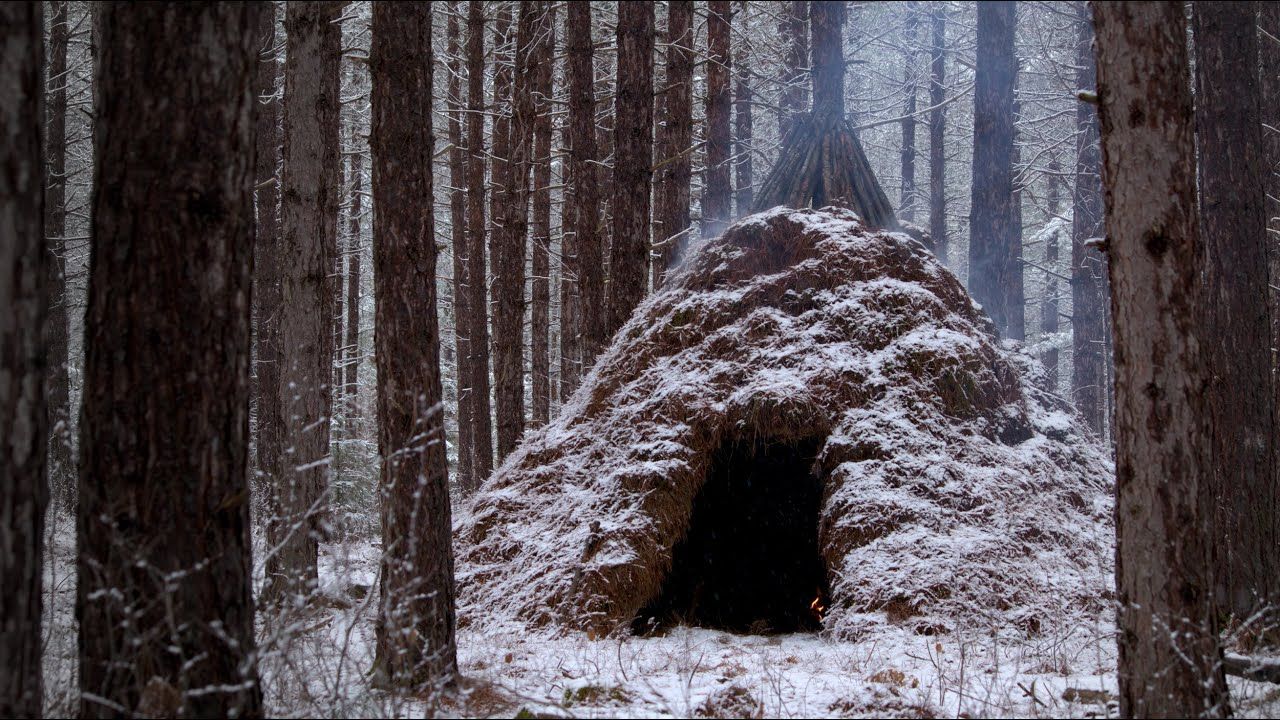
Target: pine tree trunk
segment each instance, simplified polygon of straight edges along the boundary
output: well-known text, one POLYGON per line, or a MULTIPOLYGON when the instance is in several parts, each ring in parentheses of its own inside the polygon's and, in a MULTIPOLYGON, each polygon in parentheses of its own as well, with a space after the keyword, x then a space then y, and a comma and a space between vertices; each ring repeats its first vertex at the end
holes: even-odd
MULTIPOLYGON (((280 186, 277 171, 281 142, 279 122, 281 103, 275 89, 279 70, 274 53, 276 20, 274 8, 259 14, 257 33, 260 51, 254 81, 255 102, 253 111, 255 154, 256 217, 254 251, 253 303, 256 320, 256 422, 255 429, 257 472, 264 485, 270 500, 283 480, 283 398, 280 385, 280 366, 279 323, 282 298, 280 289, 281 257, 280 219, 280 186)), ((268 517, 268 529, 275 521, 268 517)))
POLYGON ((268 543, 281 549, 267 561, 268 597, 309 592, 316 582, 318 541, 323 531, 329 475, 333 325, 337 278, 331 275, 337 243, 339 184, 339 71, 342 36, 337 22, 342 2, 292 2, 286 6, 287 49, 285 71, 279 345, 280 392, 283 403, 281 446, 284 450, 282 471, 274 485, 273 511, 268 527, 268 543))
POLYGON ((358 374, 361 356, 360 349, 360 312, 362 263, 361 230, 361 215, 363 211, 363 154, 360 149, 358 134, 353 126, 349 170, 351 186, 347 251, 346 326, 346 355, 344 385, 342 395, 345 399, 347 421, 350 425, 359 417, 358 386, 358 374))
POLYGON ((1200 244, 1195 207, 1195 168, 1189 72, 1182 5, 1157 2, 1093 3, 1097 35, 1102 154, 1105 165, 1107 213, 1116 355, 1117 451, 1117 569, 1120 714, 1124 717, 1226 717, 1229 713, 1212 599, 1213 575, 1210 565, 1211 471, 1203 389, 1208 379, 1198 340, 1197 280, 1200 244))
POLYGON ((813 94, 813 114, 831 117, 840 120, 844 118, 845 65, 843 51, 843 29, 846 10, 844 2, 814 0, 810 5, 811 55, 811 71, 813 94))
MULTIPOLYGON (((344 194, 343 175, 343 150, 341 136, 341 116, 339 116, 336 183, 338 211, 334 235, 334 242, 329 283, 332 292, 331 305, 333 316, 332 322, 331 375, 329 387, 331 414, 338 414, 336 421, 331 420, 331 430, 334 437, 342 438, 346 430, 343 398, 345 355, 343 346, 345 309, 344 305, 346 278, 344 263, 345 243, 340 241, 342 222, 341 206, 344 194)), ((333 476, 337 478, 340 470, 335 464, 332 468, 333 476)))
POLYGON ((942 105, 945 99, 946 24, 945 11, 940 3, 935 3, 931 10, 932 47, 931 53, 930 100, 930 198, 929 230, 937 256, 945 264, 948 258, 948 243, 946 217, 945 155, 944 135, 945 131, 945 109, 942 105))
POLYGON ((464 493, 471 493, 488 477, 493 468, 492 417, 490 405, 488 307, 485 231, 485 163, 484 126, 485 96, 483 87, 484 75, 484 8, 482 0, 470 0, 468 10, 467 70, 468 86, 467 147, 469 154, 469 177, 467 185, 467 226, 468 232, 467 263, 468 267, 470 320, 468 324, 471 354, 471 373, 470 382, 473 425, 473 477, 463 487, 464 493))
MULTIPOLYGON (((1077 106, 1077 153, 1076 180, 1073 201, 1072 281, 1072 362, 1073 366, 1072 389, 1076 407, 1096 436, 1102 439, 1106 429, 1108 387, 1106 376, 1107 329, 1106 325, 1107 275, 1106 259, 1096 247, 1085 245, 1090 240, 1103 235, 1103 206, 1098 119, 1095 106, 1081 101, 1077 106)), ((1095 80, 1094 32, 1087 5, 1081 0, 1077 5, 1079 36, 1077 44, 1077 88, 1093 88, 1095 80)))
POLYGON ((600 232, 600 220, 594 92, 594 69, 591 8, 589 3, 569 3, 567 7, 566 34, 567 76, 570 87, 569 120, 569 179, 566 195, 566 220, 571 224, 565 235, 565 268, 562 272, 561 387, 561 402, 569 399, 606 339, 603 306, 603 239, 600 232))
POLYGON ((81 717, 152 716, 259 716, 263 699, 256 674, 247 477, 250 314, 254 184, 253 87, 261 47, 260 14, 269 11, 265 3, 201 5, 102 3, 98 11, 95 172, 79 493, 77 610, 80 626, 81 717))
POLYGON ((452 684, 457 673, 451 524, 435 280, 437 259, 433 214, 420 211, 434 205, 432 111, 432 7, 427 4, 396 5, 378 2, 373 8, 370 66, 372 81, 371 147, 373 155, 375 319, 376 362, 378 371, 378 410, 383 549, 377 627, 377 667, 392 684, 415 688, 452 684))
MULTIPOLYGON (((754 202, 753 193, 753 168, 752 146, 753 126, 752 105, 754 101, 751 80, 751 55, 748 43, 740 43, 735 52, 734 63, 735 82, 734 97, 734 121, 733 152, 735 159, 735 196, 736 217, 741 217, 751 213, 754 202)), ((744 35, 751 32, 746 20, 748 4, 743 0, 738 0, 737 14, 741 17, 740 30, 744 35)))
POLYGON ((1271 356, 1271 318, 1266 298, 1268 294, 1265 193, 1268 176, 1258 149, 1264 146, 1258 68, 1257 5, 1250 2, 1203 2, 1192 5, 1196 92, 1196 136, 1199 154, 1202 290, 1204 301, 1199 304, 1208 377, 1207 410, 1211 441, 1214 494, 1218 497, 1213 565, 1218 571, 1218 606, 1242 620, 1280 597, 1280 562, 1275 464, 1275 410, 1271 356))
POLYGON ((617 61, 616 28, 612 53, 604 52, 599 53, 594 82, 596 144, 600 165, 597 175, 600 186, 598 197, 601 222, 600 228, 601 252, 601 279, 602 297, 606 303, 602 312, 600 351, 607 346, 612 336, 607 332, 608 324, 607 298, 604 294, 611 256, 613 208, 615 190, 613 169, 616 161, 614 140, 615 124, 615 106, 618 87, 615 74, 617 61))
POLYGON ((1019 340, 1024 338, 1022 273, 1019 258, 1020 243, 1016 234, 1013 177, 1014 137, 1014 91, 1016 68, 1014 53, 1015 3, 1010 0, 980 3, 977 8, 977 48, 974 111, 974 146, 969 258, 969 289, 975 300, 982 305, 1003 337, 1019 340))
POLYGON ((448 122, 450 186, 450 206, 455 334, 456 378, 457 385, 458 451, 457 484, 463 489, 473 488, 477 485, 474 475, 474 424, 471 381, 472 375, 472 350, 469 339, 473 311, 470 301, 471 292, 468 271, 468 254, 466 205, 467 201, 467 151, 462 139, 463 109, 461 82, 464 72, 460 43, 461 36, 459 19, 462 9, 461 2, 451 2, 447 22, 448 86, 446 104, 448 122))
POLYGON ((1022 269, 1022 241, 1024 228, 1023 215, 1023 195, 1024 185, 1018 170, 1022 163, 1020 123, 1022 119, 1021 100, 1015 93, 1013 117, 1013 138, 1011 164, 1011 175, 1013 179, 1011 205, 1011 248, 1013 255, 1013 262, 1018 269, 1016 275, 1016 296, 1011 298, 1012 320, 1017 330, 1011 330, 1010 336, 1016 339, 1026 341, 1025 327, 1026 303, 1024 280, 1022 269))
MULTIPOLYGON (((1041 359, 1046 375, 1046 388, 1053 392, 1057 392, 1059 373, 1059 351, 1056 344, 1056 336, 1059 331, 1059 305, 1058 296, 1059 288, 1057 275, 1048 274, 1041 313, 1041 332, 1050 344, 1042 354, 1041 359)), ((1061 168, 1057 159, 1052 158, 1048 167, 1047 193, 1046 198, 1048 220, 1052 222, 1060 216, 1061 178, 1061 168)), ((1053 232, 1048 234, 1046 241, 1045 265, 1050 270, 1056 272, 1059 264, 1059 233, 1053 232)))
POLYGON ((517 31, 513 39, 504 23, 506 9, 499 15, 499 47, 513 47, 499 54, 500 67, 495 77, 495 97, 507 99, 509 119, 499 121, 499 126, 505 123, 506 143, 499 134, 505 130, 495 126, 495 155, 506 160, 495 165, 499 172, 491 209, 493 214, 492 247, 492 280, 494 299, 493 338, 495 417, 498 464, 514 450, 524 430, 524 318, 525 252, 528 230, 528 189, 530 145, 534 124, 530 69, 534 16, 540 13, 535 0, 521 0, 517 31), (507 62, 513 66, 514 71, 506 69, 507 62))
POLYGON ((729 157, 731 146, 730 114, 732 97, 730 83, 731 59, 730 20, 731 16, 729 0, 708 0, 707 32, 709 56, 706 63, 707 93, 705 109, 706 169, 701 203, 702 213, 702 236, 716 238, 726 226, 731 214, 730 209, 731 195, 729 157))
POLYGON ((680 251, 688 241, 690 226, 690 202, 692 122, 693 51, 693 2, 689 0, 673 0, 668 3, 665 61, 664 91, 660 97, 661 117, 657 130, 657 173, 654 190, 656 237, 663 238, 658 242, 654 271, 654 286, 661 287, 667 273, 680 260, 680 251))
POLYGON ((551 164, 552 122, 551 110, 553 58, 555 43, 555 4, 544 3, 542 11, 545 16, 540 31, 545 34, 536 47, 538 56, 534 78, 535 114, 531 253, 532 257, 531 304, 531 399, 532 423, 535 428, 544 425, 550 418, 551 394, 550 345, 549 347, 551 278, 550 261, 551 229, 551 164))
MULTIPOLYGON (((1262 150, 1264 160, 1267 230, 1267 245, 1269 278, 1268 293, 1271 326, 1272 366, 1274 373, 1280 368, 1280 322, 1280 39, 1280 4, 1262 2, 1257 4, 1259 9, 1260 98, 1259 105, 1263 125, 1262 150)), ((1274 383, 1273 403, 1280 414, 1280 381, 1274 383)), ((1280 473, 1280 457, 1276 457, 1276 470, 1280 473)), ((1280 506, 1273 511, 1280 515, 1280 506)))
MULTIPOLYGON (((0 294, 0 412, 0 496, 4 501, 0 519, 0 714, 5 717, 42 718, 41 635, 44 515, 47 504, 46 468, 50 409, 46 407, 46 312, 50 303, 51 259, 45 245, 45 161, 41 123, 31 121, 41 117, 44 109, 42 8, 40 2, 16 2, 0 5, 0 139, 0 294)), ((63 17, 63 56, 65 64, 65 5, 54 14, 55 34, 59 16, 63 17)), ((55 68, 58 41, 54 39, 55 68)))
POLYGON ((654 6, 650 3, 624 3, 619 6, 617 80, 614 109, 614 162, 612 211, 613 215, 609 278, 608 335, 614 334, 628 320, 647 290, 650 241, 650 188, 652 173, 653 94, 654 6))
POLYGON ((808 84, 809 74, 806 70, 809 60, 809 0, 789 0, 779 22, 779 36, 785 43, 784 63, 780 79, 782 84, 779 105, 779 136, 783 141, 783 153, 786 149, 785 143, 797 116, 805 114, 808 107, 808 84))
POLYGON ((47 350, 46 400, 48 411, 47 428, 50 433, 46 471, 48 488, 58 507, 71 508, 75 489, 75 466, 73 462, 69 390, 69 337, 66 272, 66 123, 67 97, 68 4, 65 0, 52 1, 48 78, 47 117, 45 144, 47 163, 47 181, 44 204, 48 255, 45 266, 47 272, 46 289, 49 295, 44 340, 47 350))
POLYGON ((904 33, 905 58, 904 83, 906 90, 906 99, 903 110, 903 119, 901 123, 901 185, 899 218, 910 223, 915 221, 916 190, 915 169, 916 139, 916 120, 915 116, 917 103, 916 62, 917 29, 919 12, 918 2, 912 1, 907 3, 904 33))

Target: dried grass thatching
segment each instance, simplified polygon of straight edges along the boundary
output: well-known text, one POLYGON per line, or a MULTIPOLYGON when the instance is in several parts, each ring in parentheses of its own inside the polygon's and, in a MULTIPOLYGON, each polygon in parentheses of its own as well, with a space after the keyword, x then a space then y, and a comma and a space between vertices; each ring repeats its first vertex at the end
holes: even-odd
POLYGON ((828 576, 831 608, 823 627, 840 638, 855 635, 870 622, 901 622, 927 633, 977 625, 1036 629, 1044 619, 1101 602, 1109 591, 1110 466, 1064 401, 1036 387, 1036 363, 996 341, 990 324, 954 277, 922 244, 901 233, 868 230, 855 214, 845 209, 795 210, 778 208, 746 218, 696 250, 664 287, 640 306, 555 421, 526 439, 460 514, 456 529, 462 622, 517 622, 608 632, 622 628, 659 593, 716 449, 743 436, 781 441, 819 438, 818 470, 824 484, 818 537, 828 576))

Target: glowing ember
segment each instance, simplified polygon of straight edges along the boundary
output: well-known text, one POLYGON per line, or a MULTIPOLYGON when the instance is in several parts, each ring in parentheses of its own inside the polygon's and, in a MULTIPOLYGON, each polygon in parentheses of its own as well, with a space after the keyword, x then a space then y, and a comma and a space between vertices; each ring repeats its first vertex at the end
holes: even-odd
POLYGON ((823 603, 821 593, 819 593, 810 604, 810 610, 818 621, 822 621, 825 615, 827 608, 823 603))

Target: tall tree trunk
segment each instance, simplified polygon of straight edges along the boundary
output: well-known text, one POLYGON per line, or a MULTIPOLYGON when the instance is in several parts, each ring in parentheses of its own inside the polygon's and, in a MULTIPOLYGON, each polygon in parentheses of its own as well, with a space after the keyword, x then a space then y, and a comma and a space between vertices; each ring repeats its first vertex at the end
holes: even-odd
POLYGON ((463 107, 461 81, 464 72, 460 43, 460 24, 458 18, 462 10, 461 2, 451 2, 447 22, 448 86, 446 104, 448 122, 450 186, 450 206, 455 333, 458 435, 458 457, 457 482, 462 489, 474 488, 477 484, 474 475, 474 424, 471 381, 472 375, 472 350, 469 339, 473 310, 470 300, 471 291, 468 270, 468 232, 466 212, 467 194, 467 150, 463 143, 462 132, 463 107))
POLYGON ((1256 3, 1206 2, 1193 4, 1196 96, 1196 136, 1199 152, 1202 290, 1204 299, 1199 305, 1209 383, 1206 409, 1211 441, 1214 494, 1218 497, 1213 564, 1218 571, 1218 607, 1242 620, 1280 597, 1280 556, 1276 523, 1275 410, 1271 355, 1271 320, 1267 302, 1268 286, 1265 197, 1267 177, 1259 151, 1264 142, 1261 124, 1256 3))
POLYGON ((566 266, 562 273, 562 337, 561 401, 567 401, 579 384, 581 376, 591 364, 607 338, 603 308, 603 240, 600 230, 594 91, 594 69, 591 7, 589 3, 569 3, 567 7, 566 34, 567 76, 570 87, 569 120, 569 179, 566 202, 566 218, 570 225, 565 235, 567 247, 564 252, 566 266))
POLYGON ((844 118, 845 65, 843 51, 843 29, 846 11, 845 2, 814 0, 810 4, 811 54, 811 70, 813 94, 813 115, 824 115, 840 119, 844 118))
MULTIPOLYGON (((275 89, 279 70, 275 55, 275 13, 273 8, 258 14, 259 22, 257 33, 260 53, 255 70, 254 89, 256 100, 253 112, 255 152, 256 222, 255 227, 253 292, 254 314, 256 318, 256 436, 257 470, 270 498, 274 497, 274 489, 284 483, 282 438, 283 416, 283 398, 280 385, 280 364, 279 323, 282 298, 280 289, 281 257, 280 219, 280 186, 277 172, 281 146, 280 119, 281 101, 275 89)), ((268 518, 268 529, 275 522, 268 518)))
POLYGON ((906 18, 904 30, 905 61, 904 66, 904 85, 906 94, 901 125, 901 188, 899 218, 908 222, 914 222, 917 196, 915 173, 916 140, 917 74, 916 59, 917 29, 920 12, 918 2, 911 0, 906 7, 906 18))
POLYGON ((495 98, 507 101, 507 117, 500 116, 495 126, 495 191, 491 205, 493 224, 491 244, 494 305, 493 330, 495 419, 498 463, 514 450, 524 430, 524 324, 525 246, 527 241, 529 146, 532 137, 533 123, 529 69, 533 16, 538 13, 534 0, 522 0, 515 37, 509 32, 508 9, 500 11, 496 41, 504 49, 498 55, 499 66, 495 74, 495 98))
MULTIPOLYGON (((1047 274, 1046 286, 1041 311, 1041 331, 1049 344, 1040 357, 1046 373, 1046 386, 1051 391, 1057 392, 1059 373, 1059 354, 1056 337, 1059 331, 1059 303, 1058 296, 1059 288, 1057 275, 1047 274)), ((1057 158, 1052 158, 1048 167, 1047 195, 1046 199, 1048 222, 1052 222, 1059 218, 1061 209, 1060 204, 1062 179, 1060 166, 1057 158)), ((1059 233, 1055 231, 1048 234, 1046 241, 1045 266, 1055 274, 1059 264, 1059 233)))
POLYGON ((779 137, 785 141, 795 121, 796 116, 804 114, 808 110, 809 18, 809 0, 789 0, 779 22, 779 36, 785 43, 784 63, 780 79, 782 84, 779 106, 779 137))
MULTIPOLYGON (((749 214, 754 203, 753 192, 753 171, 752 142, 753 128, 752 105, 754 101, 751 80, 751 55, 748 43, 740 43, 735 53, 734 62, 735 83, 734 96, 734 123, 733 152, 735 159, 735 201, 737 218, 749 214)), ((737 14, 741 17, 740 30, 744 35, 750 32, 747 17, 748 2, 738 0, 737 14)))
POLYGON ((930 89, 930 204, 929 230, 937 256, 946 265, 948 258, 948 243, 946 219, 945 154, 944 134, 945 130, 945 109, 943 105, 945 98, 946 20, 942 3, 934 3, 931 10, 931 27, 932 35, 930 89))
POLYGON ((656 237, 663 238, 656 244, 657 254, 654 270, 654 286, 661 287, 667 273, 679 262, 680 251, 687 242, 690 225, 690 202, 692 122, 693 50, 693 0, 673 0, 668 3, 665 60, 664 91, 660 97, 661 118, 657 128, 657 173, 654 190, 656 237))
MULTIPOLYGON (((80 717, 153 716, 259 716, 263 709, 255 659, 247 470, 250 315, 254 183, 253 86, 261 44, 259 16, 270 7, 259 3, 201 5, 101 3, 98 13, 95 177, 79 491, 77 613, 80 623, 80 717)), ((327 348, 332 338, 322 333, 319 344, 327 348)))
POLYGON ((1015 208, 1013 204, 1014 110, 1014 91, 1016 68, 1014 53, 1015 3, 1010 0, 980 3, 977 8, 977 46, 974 112, 974 145, 969 260, 969 289, 975 300, 984 307, 1003 337, 1020 340, 1024 338, 1022 272, 1019 257, 1020 242, 1015 233, 1015 208))
MULTIPOLYGON (((1108 387, 1106 372, 1107 329, 1105 311, 1107 300, 1106 259, 1095 245, 1086 244, 1103 234, 1103 206, 1100 146, 1097 110, 1093 104, 1082 102, 1077 104, 1077 154, 1076 177, 1073 201, 1072 280, 1072 363, 1073 367, 1072 390, 1076 407, 1097 437, 1104 437, 1106 427, 1108 387)), ((1077 88, 1091 88, 1095 82, 1094 29, 1086 2, 1079 0, 1077 7, 1079 38, 1077 42, 1077 88)))
POLYGON ((729 0, 708 0, 707 32, 709 54, 706 67, 707 91, 705 111, 706 170, 701 204, 702 212, 702 236, 717 237, 729 221, 731 196, 729 157, 731 146, 730 114, 732 97, 730 84, 731 58, 730 21, 731 17, 729 0))
POLYGON ((1022 118, 1021 100, 1015 92, 1012 128, 1013 136, 1011 163, 1012 190, 1011 207, 1011 236, 1013 259, 1018 268, 1016 275, 1016 297, 1011 298, 1011 305, 1013 321, 1017 326, 1017 334, 1011 333, 1016 339, 1025 340, 1025 325, 1026 303, 1024 281, 1022 270, 1022 243, 1024 227, 1023 214, 1023 201, 1024 180, 1021 173, 1022 159, 1020 126, 1022 118))
POLYGON ((48 357, 45 393, 48 413, 47 428, 50 433, 46 471, 48 487, 57 505, 63 508, 71 507, 75 484, 75 469, 72 453, 69 389, 69 337, 66 272, 66 138, 68 23, 68 1, 58 0, 51 3, 52 10, 49 57, 46 136, 47 180, 44 205, 48 257, 45 266, 47 274, 46 287, 49 296, 44 337, 48 357))
POLYGON ((614 119, 613 230, 610 260, 608 312, 608 334, 612 335, 626 322, 643 297, 647 288, 650 240, 650 188, 652 172, 653 94, 654 6, 650 3, 621 3, 617 32, 618 53, 614 119))
POLYGON ((1117 451, 1117 573, 1120 712, 1123 717, 1222 717, 1229 714, 1212 601, 1209 532, 1212 505, 1209 438, 1206 431, 1203 389, 1208 379, 1197 336, 1200 244, 1196 213, 1192 107, 1182 5, 1157 2, 1098 2, 1093 4, 1097 35, 1102 151, 1105 166, 1107 213, 1116 355, 1117 451))
MULTIPOLYGON (((1269 279, 1268 292, 1271 327, 1272 363, 1273 373, 1280 370, 1280 303, 1280 4, 1262 2, 1257 4, 1259 9, 1260 100, 1259 105, 1263 126, 1262 150, 1264 161, 1269 279)), ((1273 401, 1280 414, 1280 381, 1273 376, 1273 401)), ((1280 456, 1276 460, 1276 471, 1280 473, 1280 456)), ((1275 507, 1274 512, 1280 513, 1280 507, 1275 507)))
POLYGON ((467 264, 468 268, 470 320, 468 324, 471 354, 471 373, 470 382, 473 425, 473 477, 463 487, 465 494, 474 491, 489 475, 493 468, 492 417, 490 405, 488 307, 485 231, 485 164, 484 129, 485 96, 483 87, 484 75, 484 3, 480 0, 470 0, 468 7, 467 71, 468 83, 467 147, 469 154, 469 171, 467 187, 467 221, 468 231, 467 264))
POLYGON ((284 407, 281 437, 283 468, 273 487, 273 512, 268 525, 268 545, 280 550, 267 561, 268 598, 309 592, 316 582, 318 542, 323 530, 329 473, 333 326, 336 277, 330 275, 337 246, 339 178, 339 69, 341 49, 340 2, 293 2, 286 6, 287 51, 285 68, 281 272, 281 303, 279 329, 280 392, 284 407))
POLYGON ((350 424, 359 417, 358 386, 358 372, 361 358, 360 344, 361 258, 361 215, 363 211, 363 155, 359 146, 359 134, 352 127, 349 166, 351 200, 350 200, 347 254, 346 321, 346 354, 344 385, 342 395, 345 399, 347 420, 350 424))
MULTIPOLYGON (((45 161, 41 123, 31 121, 44 111, 42 3, 17 2, 0 5, 0 125, 0 249, 0 345, 0 495, 3 499, 3 513, 0 517, 0 716, 24 718, 42 718, 41 635, 44 515, 47 502, 46 472, 49 411, 45 406, 46 360, 45 324, 52 261, 45 247, 45 161)), ((65 64, 65 5, 54 14, 55 34, 59 15, 63 20, 63 56, 65 64)), ((58 73, 51 72, 53 83, 65 83, 58 73)), ((58 40, 54 37, 55 70, 58 40)))
POLYGON ((555 4, 545 3, 542 10, 545 17, 539 31, 545 35, 539 39, 535 50, 539 55, 534 73, 533 97, 535 101, 534 150, 531 253, 532 257, 531 306, 531 396, 532 424, 537 428, 550 420, 551 392, 550 349, 549 345, 551 275, 550 264, 551 224, 551 168, 552 118, 551 114, 552 66, 555 42, 555 4))
POLYGON ((607 298, 603 295, 611 257, 613 205, 615 191, 613 170, 616 161, 614 137, 615 127, 615 107, 618 87, 615 74, 617 61, 616 26, 614 53, 602 52, 598 55, 599 62, 595 72, 596 80, 594 84, 596 143, 600 166, 597 175, 600 186, 598 194, 601 222, 600 230, 601 250, 601 280, 602 296, 605 300, 601 329, 603 334, 600 345, 602 351, 612 337, 606 332, 608 324, 607 298))
POLYGON ((371 147, 373 152, 375 317, 376 361, 378 372, 378 410, 383 551, 380 578, 380 609, 377 619, 377 666, 393 684, 417 688, 453 684, 457 672, 453 564, 435 276, 437 259, 433 213, 420 210, 434 205, 432 111, 432 7, 427 4, 396 5, 378 2, 373 8, 370 66, 372 81, 371 147))

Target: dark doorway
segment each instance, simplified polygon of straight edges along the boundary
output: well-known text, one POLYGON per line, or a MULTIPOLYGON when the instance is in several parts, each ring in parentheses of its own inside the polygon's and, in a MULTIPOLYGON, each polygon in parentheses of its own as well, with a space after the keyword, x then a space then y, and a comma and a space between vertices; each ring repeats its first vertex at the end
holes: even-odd
POLYGON ((687 536, 674 547, 672 568, 658 597, 640 612, 632 625, 635 634, 645 634, 678 623, 756 634, 818 631, 827 600, 827 579, 818 541, 819 514, 823 485, 812 469, 822 441, 817 438, 797 443, 779 443, 756 439, 726 444, 716 453, 706 482, 696 499, 687 536))

